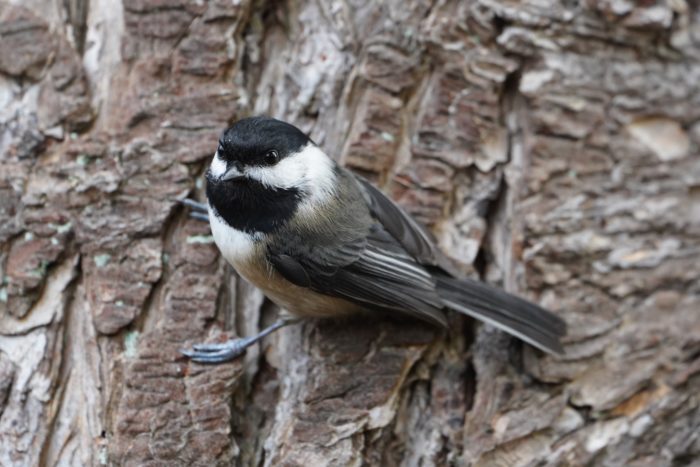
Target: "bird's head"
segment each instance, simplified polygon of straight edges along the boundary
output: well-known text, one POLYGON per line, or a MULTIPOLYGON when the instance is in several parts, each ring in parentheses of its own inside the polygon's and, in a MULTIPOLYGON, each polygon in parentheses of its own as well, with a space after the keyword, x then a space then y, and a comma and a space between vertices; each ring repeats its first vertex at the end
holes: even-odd
POLYGON ((334 190, 336 165, 307 135, 293 125, 268 117, 251 117, 239 121, 223 132, 211 164, 207 172, 207 194, 211 207, 232 226, 241 230, 264 232, 271 230, 293 216, 301 206, 311 207, 324 201, 334 190))

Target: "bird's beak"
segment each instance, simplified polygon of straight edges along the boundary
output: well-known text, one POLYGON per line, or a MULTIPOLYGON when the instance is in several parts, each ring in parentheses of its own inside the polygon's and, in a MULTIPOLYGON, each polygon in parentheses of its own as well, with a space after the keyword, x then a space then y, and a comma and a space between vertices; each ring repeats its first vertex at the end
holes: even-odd
POLYGON ((243 179, 246 175, 236 167, 234 166, 226 171, 220 178, 221 181, 234 181, 243 179))

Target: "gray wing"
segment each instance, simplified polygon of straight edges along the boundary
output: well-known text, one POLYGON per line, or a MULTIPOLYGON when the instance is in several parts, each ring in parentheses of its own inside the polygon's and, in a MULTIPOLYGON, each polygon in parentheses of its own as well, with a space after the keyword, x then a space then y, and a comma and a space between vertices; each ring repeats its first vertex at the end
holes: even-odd
POLYGON ((372 214, 401 245, 411 255, 420 263, 429 267, 436 282, 436 290, 446 307, 491 324, 545 351, 557 354, 564 352, 559 340, 566 332, 566 325, 563 320, 537 305, 503 291, 479 282, 465 278, 457 270, 451 262, 436 246, 430 233, 379 190, 362 177, 355 175, 372 214))
POLYGON ((299 241, 287 241, 286 245, 296 245, 297 251, 290 251, 288 246, 278 244, 268 249, 268 260, 282 276, 294 284, 312 289, 317 292, 346 299, 372 309, 381 309, 401 312, 444 327, 448 324, 442 310, 444 305, 436 290, 435 281, 429 272, 414 260, 380 224, 373 224, 366 236, 344 244, 327 247, 316 245, 309 246, 299 241), (298 248, 309 248, 305 252, 298 248))
POLYGON ((366 179, 356 174, 352 174, 359 183, 362 193, 372 214, 382 223, 387 232, 391 235, 415 258, 422 263, 432 265, 436 264, 437 249, 434 244, 432 235, 366 179))
POLYGON ((268 259, 280 274, 292 283, 329 295, 338 296, 369 307, 402 312, 445 327, 446 319, 441 310, 446 307, 489 323, 547 352, 562 353, 560 339, 566 332, 566 325, 561 319, 536 305, 500 290, 472 280, 451 278, 459 275, 449 261, 436 247, 430 234, 400 208, 363 178, 356 176, 357 186, 375 220, 368 234, 339 246, 332 241, 333 247, 310 245, 300 239, 283 242, 298 249, 288 250, 276 243, 276 251, 269 250, 268 259))
POLYGON ((450 276, 462 276, 453 264, 437 247, 433 236, 429 231, 409 215, 400 207, 366 179, 354 173, 353 175, 358 184, 372 215, 382 224, 388 233, 394 237, 405 250, 409 254, 421 264, 438 268, 450 276))

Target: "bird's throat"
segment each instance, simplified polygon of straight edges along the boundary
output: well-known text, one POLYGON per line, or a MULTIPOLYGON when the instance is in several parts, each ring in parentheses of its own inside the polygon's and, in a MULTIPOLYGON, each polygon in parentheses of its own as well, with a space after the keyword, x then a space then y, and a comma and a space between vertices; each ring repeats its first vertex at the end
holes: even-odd
POLYGON ((216 213, 227 225, 236 230, 250 234, 265 234, 272 233, 289 220, 295 213, 300 202, 300 190, 296 188, 280 189, 272 189, 254 180, 249 179, 224 182, 208 178, 206 192, 209 203, 214 209, 216 213))

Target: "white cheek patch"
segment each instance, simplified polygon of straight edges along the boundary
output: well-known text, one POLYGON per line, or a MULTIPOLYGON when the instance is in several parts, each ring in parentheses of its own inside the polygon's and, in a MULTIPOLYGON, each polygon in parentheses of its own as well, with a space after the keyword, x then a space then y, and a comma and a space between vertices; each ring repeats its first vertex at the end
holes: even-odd
POLYGON ((210 173, 215 177, 221 177, 225 173, 227 169, 227 165, 225 161, 220 158, 217 150, 214 156, 211 163, 210 168, 210 173))
POLYGON ((306 177, 306 181, 311 193, 313 202, 320 202, 324 201, 334 194, 336 187, 336 176, 334 168, 334 163, 320 148, 310 142, 297 156, 303 160, 307 168, 306 177))
POLYGON ((258 181, 267 187, 272 188, 286 189, 299 186, 303 182, 306 169, 303 164, 292 160, 296 156, 290 155, 274 166, 266 167, 249 167, 246 172, 249 177, 258 181))
POLYGON ((312 204, 322 202, 332 195, 335 189, 336 178, 333 161, 316 145, 309 143, 297 153, 287 156, 273 167, 258 167, 250 168, 247 172, 248 176, 257 180, 268 187, 281 189, 298 188, 304 192, 307 197, 306 201, 312 204))

